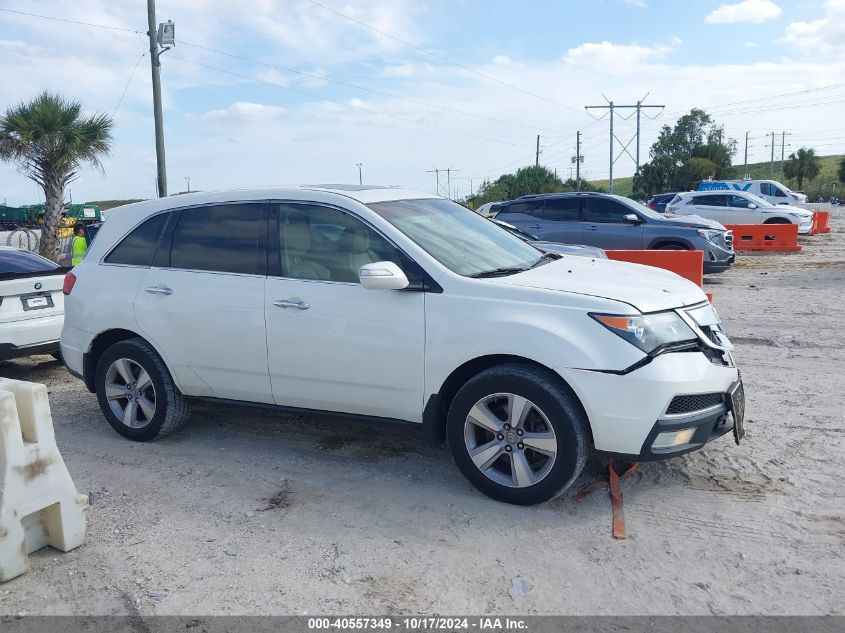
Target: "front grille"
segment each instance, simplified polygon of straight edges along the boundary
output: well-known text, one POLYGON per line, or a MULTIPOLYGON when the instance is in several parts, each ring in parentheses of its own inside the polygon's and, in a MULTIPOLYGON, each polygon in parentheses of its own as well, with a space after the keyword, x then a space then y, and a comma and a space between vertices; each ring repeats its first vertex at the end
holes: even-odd
POLYGON ((666 412, 667 415, 679 415, 692 413, 710 408, 723 403, 725 398, 722 393, 710 393, 706 394, 698 394, 677 396, 673 398, 666 412))

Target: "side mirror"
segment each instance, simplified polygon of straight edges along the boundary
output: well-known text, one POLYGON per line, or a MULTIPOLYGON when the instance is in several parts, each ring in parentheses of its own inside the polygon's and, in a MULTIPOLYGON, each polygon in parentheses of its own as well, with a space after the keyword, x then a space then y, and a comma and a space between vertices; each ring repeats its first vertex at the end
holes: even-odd
POLYGON ((409 281, 406 275, 398 265, 389 261, 381 261, 362 266, 359 271, 359 277, 361 284, 365 289, 376 290, 399 290, 408 287, 409 281))
POLYGON ((756 204, 752 202, 747 205, 747 208, 751 209, 755 209, 758 208, 756 204))
POLYGON ((627 223, 632 224, 638 224, 642 222, 638 215, 634 214, 635 213, 631 213, 623 216, 623 220, 627 223))

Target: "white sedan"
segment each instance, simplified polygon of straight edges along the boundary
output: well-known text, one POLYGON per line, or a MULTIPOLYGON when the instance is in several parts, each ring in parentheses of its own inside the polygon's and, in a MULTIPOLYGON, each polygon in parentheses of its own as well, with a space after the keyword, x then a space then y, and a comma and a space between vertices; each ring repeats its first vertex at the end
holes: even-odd
POLYGON ((0 360, 34 354, 58 354, 60 337, 64 319, 64 297, 62 293, 63 279, 66 270, 49 260, 29 251, 12 247, 0 246, 0 360))

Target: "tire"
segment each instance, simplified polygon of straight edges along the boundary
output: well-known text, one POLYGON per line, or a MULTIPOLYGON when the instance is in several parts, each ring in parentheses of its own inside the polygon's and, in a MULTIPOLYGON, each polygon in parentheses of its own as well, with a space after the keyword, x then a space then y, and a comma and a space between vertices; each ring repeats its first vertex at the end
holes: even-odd
POLYGON ((562 380, 549 371, 526 364, 510 363, 490 368, 473 377, 458 391, 450 406, 447 419, 447 436, 451 453, 462 474, 481 492, 495 500, 518 505, 533 505, 550 500, 562 493, 574 482, 586 463, 589 452, 588 422, 580 404, 562 380), (523 416, 512 416, 514 397, 525 399, 527 406, 521 407, 518 399, 516 409, 528 412, 523 416), (554 448, 553 458, 546 451, 540 452, 527 445, 529 436, 538 448, 554 448), (501 431, 496 434, 490 429, 498 423, 501 431), (477 467, 471 454, 476 454, 476 461, 486 460, 477 467), (470 421, 470 416, 474 420, 485 418, 486 424, 470 421), (507 420, 514 421, 514 425, 506 426, 507 420))
POLYGON ((63 361, 63 357, 61 353, 61 351, 57 351, 50 354, 50 355, 54 360, 59 361, 63 361))
POLYGON ((95 376, 95 389, 102 413, 113 429, 126 438, 136 441, 151 441, 174 432, 182 426, 189 416, 189 406, 185 398, 176 387, 163 361, 153 348, 144 339, 134 338, 116 343, 107 348, 98 361, 95 376), (131 408, 134 402, 134 411, 119 417, 117 412, 131 408), (115 396, 122 390, 128 397, 115 396))
POLYGON ((772 218, 765 221, 764 224, 790 224, 792 223, 788 220, 784 218, 772 218))
POLYGON ((668 244, 663 244, 657 247, 656 250, 689 250, 684 245, 673 243, 668 244))

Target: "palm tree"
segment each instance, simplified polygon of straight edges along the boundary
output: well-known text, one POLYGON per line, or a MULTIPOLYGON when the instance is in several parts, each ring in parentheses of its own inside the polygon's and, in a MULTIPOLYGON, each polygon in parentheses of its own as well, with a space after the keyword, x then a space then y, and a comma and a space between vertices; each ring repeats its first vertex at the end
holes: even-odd
POLYGON ((819 160, 815 153, 814 149, 801 147, 797 152, 792 153, 789 157, 789 161, 784 167, 784 175, 788 178, 797 180, 797 188, 799 191, 803 189, 803 179, 812 180, 820 173, 820 167, 819 160))
POLYGON ((65 186, 76 178, 80 167, 86 163, 102 171, 101 157, 108 154, 111 146, 112 118, 105 114, 95 113, 89 116, 82 115, 82 105, 76 101, 70 101, 59 95, 44 91, 33 100, 8 108, 0 120, 0 158, 16 164, 20 171, 43 189, 45 197, 45 211, 39 250, 43 256, 56 260, 58 253, 58 231, 64 204, 65 186))

